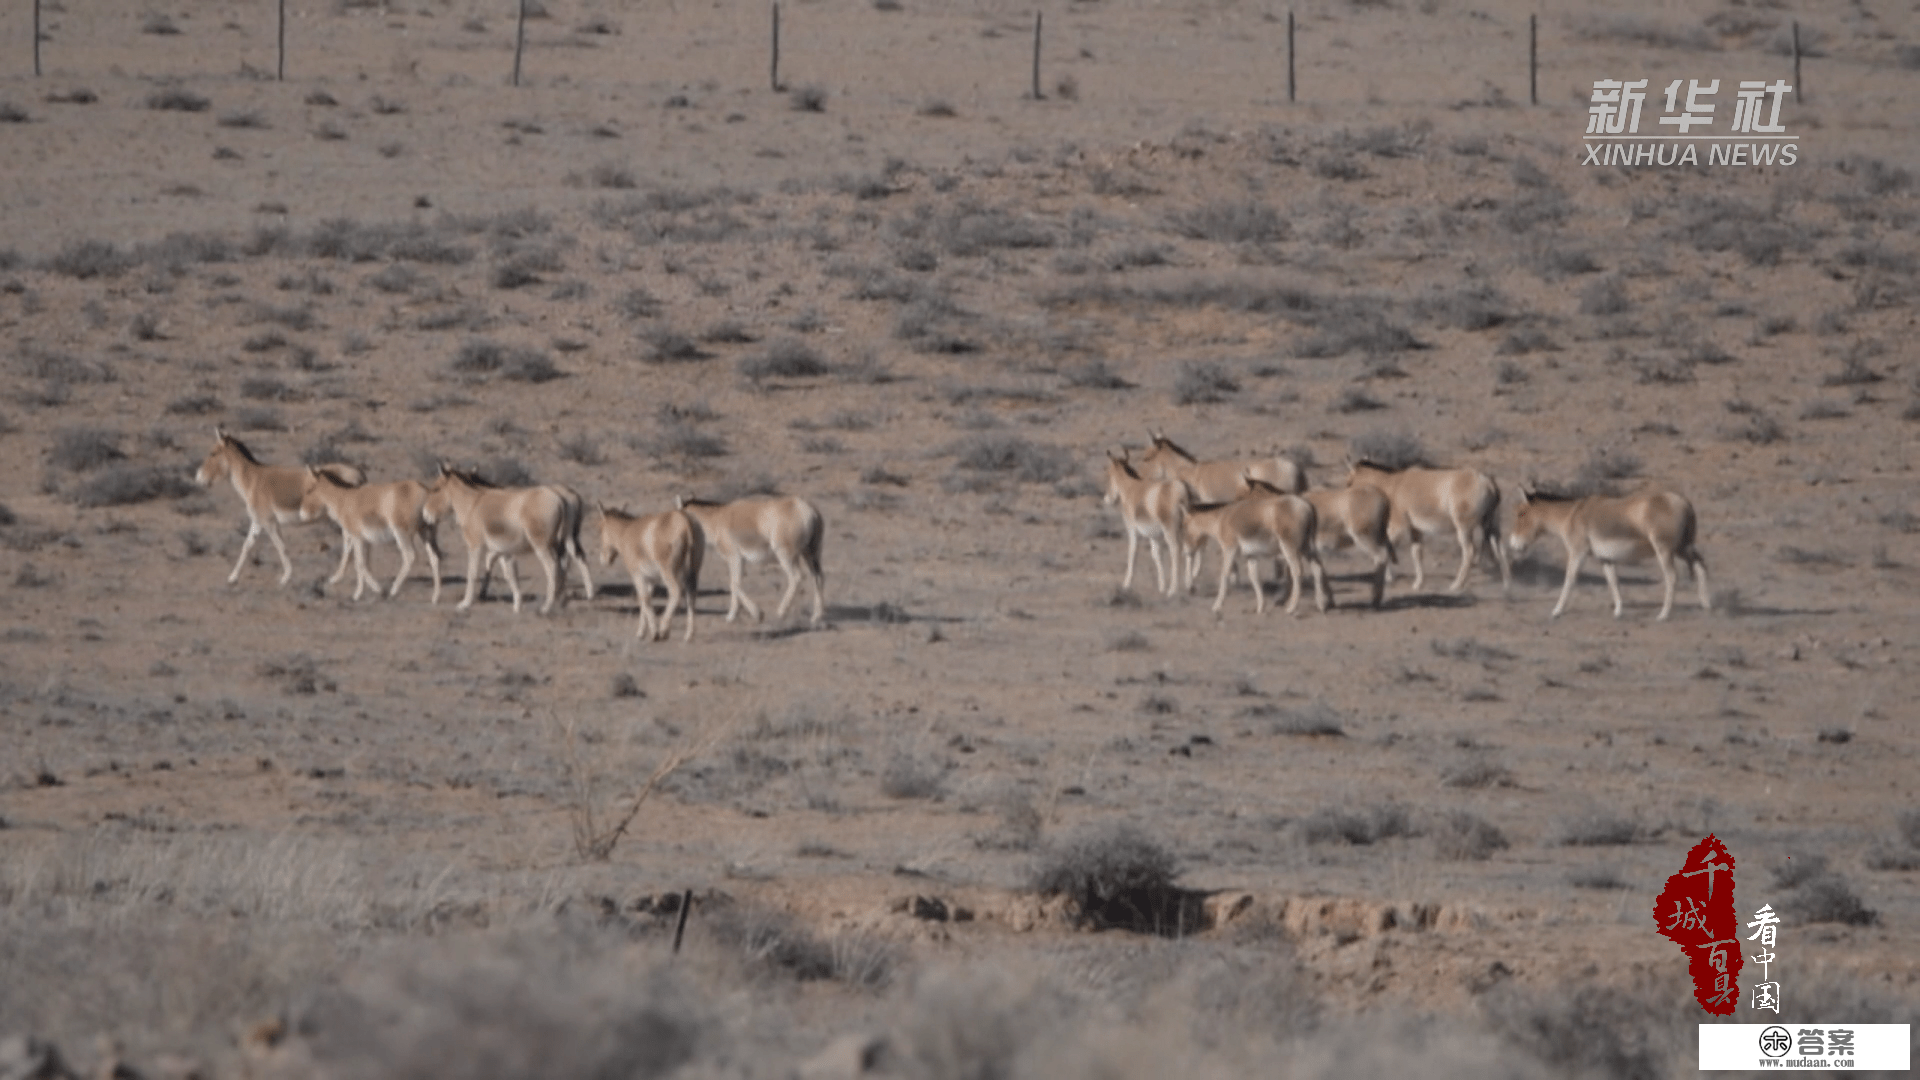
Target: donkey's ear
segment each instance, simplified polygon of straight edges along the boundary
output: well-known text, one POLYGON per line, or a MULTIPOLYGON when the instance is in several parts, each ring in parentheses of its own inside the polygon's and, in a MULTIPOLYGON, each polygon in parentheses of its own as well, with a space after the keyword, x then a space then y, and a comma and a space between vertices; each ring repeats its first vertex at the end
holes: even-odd
POLYGON ((687 496, 684 494, 676 494, 674 498, 675 509, 684 509, 687 504, 687 496))
POLYGON ((215 429, 216 441, 225 443, 229 437, 222 426, 216 425, 215 429))

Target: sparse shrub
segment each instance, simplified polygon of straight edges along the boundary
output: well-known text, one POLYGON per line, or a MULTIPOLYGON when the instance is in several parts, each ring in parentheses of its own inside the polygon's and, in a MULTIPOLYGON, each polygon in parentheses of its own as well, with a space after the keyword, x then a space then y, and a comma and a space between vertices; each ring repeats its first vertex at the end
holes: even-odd
POLYGON ((153 110, 166 111, 201 112, 206 110, 212 105, 208 98, 181 87, 168 87, 150 93, 146 99, 146 107, 153 110))
POLYGON ((223 113, 217 120, 218 126, 235 129, 262 130, 270 127, 261 111, 256 109, 243 109, 223 113))
POLYGON ((1392 837, 1416 835, 1409 812, 1402 804, 1388 802, 1357 810, 1333 807, 1323 808, 1297 823, 1301 838, 1308 844, 1340 842, 1355 845, 1369 845, 1392 837))
POLYGON ((1420 316, 1444 326, 1467 331, 1478 331, 1503 325, 1510 319, 1509 302, 1496 290, 1489 286, 1481 285, 1457 288, 1437 295, 1425 297, 1415 303, 1414 309, 1420 316))
POLYGON ((1294 356, 1305 359, 1335 358, 1356 350, 1371 355, 1385 355, 1424 346, 1405 328, 1400 326, 1378 311, 1362 305, 1344 304, 1313 322, 1316 331, 1296 341, 1292 350, 1294 356))
POLYGON ((1798 415, 1799 420, 1811 421, 1849 418, 1853 414, 1846 402, 1832 399, 1819 398, 1810 401, 1803 405, 1798 415))
POLYGON ((589 435, 581 432, 562 440, 559 446, 560 456, 566 460, 587 467, 595 467, 605 463, 606 458, 598 442, 589 435))
POLYGON ((1072 475, 1077 468, 1073 455, 1065 448, 1050 444, 1032 442, 1018 436, 1002 434, 978 434, 970 437, 952 448, 958 468, 978 472, 1007 473, 1023 483, 1053 483, 1072 475))
POLYGON ((929 118, 952 118, 958 115, 957 111, 951 103, 943 99, 937 98, 930 98, 923 102, 916 111, 917 115, 929 118))
POLYGON ((1613 494, 1618 486, 1615 482, 1639 476, 1643 471, 1643 464, 1640 458, 1630 452, 1604 447, 1596 447, 1577 472, 1572 491, 1568 495, 1613 494))
POLYGON ((224 406, 218 397, 212 394, 202 393, 181 396, 170 401, 167 406, 167 412, 171 415, 202 416, 221 411, 224 406))
POLYGON ((31 116, 25 109, 10 101, 0 101, 0 123, 23 124, 31 121, 31 116))
POLYGON ((1635 16, 1616 15, 1612 16, 1589 16, 1574 21, 1575 34, 1590 40, 1615 42, 1689 51, 1710 51, 1716 49, 1716 44, 1705 28, 1697 26, 1675 26, 1635 16))
POLYGON ((1365 460, 1390 469, 1397 469, 1430 464, 1427 450, 1417 436, 1403 429, 1374 429, 1353 438, 1349 443, 1350 456, 1356 461, 1365 460))
POLYGON ((571 928, 561 931, 523 930, 483 937, 433 934, 368 952, 343 979, 316 982, 324 988, 304 1000, 294 1021, 317 1057, 347 1075, 400 1077, 459 1076, 482 1080, 532 1076, 615 1077, 652 1080, 673 1075, 697 1053, 710 1021, 698 1014, 690 989, 662 969, 636 973, 619 957, 626 940, 614 932, 571 928))
POLYGON ((1636 823, 1606 812, 1594 811, 1580 816, 1564 819, 1556 825, 1553 842, 1563 846, 1599 846, 1632 844, 1639 838, 1640 830, 1636 823))
POLYGON ((58 433, 48 459, 51 467, 68 472, 88 472, 124 459, 126 455, 121 448, 122 435, 118 432, 99 428, 71 428, 58 433))
POLYGON ((143 466, 127 464, 108 468, 71 492, 73 501, 82 508, 93 508, 128 505, 165 498, 180 498, 197 490, 183 470, 175 466, 143 466))
POLYGON ((109 241, 82 240, 69 243, 45 263, 49 271, 82 280, 100 277, 115 277, 133 265, 133 259, 109 241))
POLYGON ((1276 243, 1288 239, 1290 232, 1289 222, 1272 206, 1252 200, 1238 201, 1216 201, 1175 215, 1172 220, 1175 229, 1188 238, 1223 243, 1276 243))
POLYGON ((658 365, 688 363, 710 359, 713 354, 701 348, 692 338, 665 325, 659 325, 648 329, 642 336, 649 347, 643 358, 649 363, 658 365))
POLYGON ((1329 411, 1338 414, 1350 414, 1359 412, 1383 410, 1390 407, 1388 403, 1374 396, 1362 388, 1350 386, 1342 389, 1329 404, 1329 411))
POLYGON ((526 346, 507 347, 488 339, 475 338, 461 344, 449 366, 454 371, 461 374, 480 376, 498 375, 510 380, 540 383, 563 377, 545 352, 526 346))
POLYGON ((1232 395, 1239 393, 1241 386, 1220 364, 1209 362, 1183 362, 1178 370, 1172 392, 1175 405, 1210 404, 1226 401, 1232 395))
POLYGON ((727 455, 730 451, 724 439, 680 421, 664 423, 653 436, 639 440, 635 447, 656 457, 689 460, 714 458, 727 455))
POLYGON ((180 29, 170 16, 161 12, 149 12, 142 20, 141 29, 142 33, 158 36, 171 36, 181 34, 180 29))
POLYGON ((895 753, 881 772, 880 784, 882 793, 893 799, 934 799, 941 793, 947 771, 945 763, 932 758, 906 753, 895 753))
POLYGON ((1269 734, 1280 736, 1325 737, 1344 737, 1344 719, 1339 711, 1323 700, 1310 705, 1296 708, 1277 708, 1271 705, 1255 705, 1242 711, 1242 715, 1252 718, 1272 717, 1272 721, 1268 728, 1269 734))
POLYGON ((1030 889, 1044 896, 1065 896, 1073 903, 1075 919, 1088 927, 1137 926, 1151 922, 1152 915, 1164 907, 1166 894, 1174 889, 1177 861, 1171 852, 1133 826, 1124 824, 1092 828, 1048 848, 1031 872, 1030 889))
POLYGON ((1577 869, 1568 874, 1568 883, 1576 888, 1599 890, 1631 890, 1635 886, 1622 878, 1617 868, 1606 866, 1596 866, 1577 869))
POLYGON ((827 89, 817 84, 810 84, 806 86, 795 88, 789 92, 791 106, 795 111, 824 113, 829 95, 827 89))
POLYGON ((1113 652, 1143 652, 1150 651, 1151 645, 1148 639, 1143 635, 1135 631, 1128 631, 1109 638, 1106 645, 1106 651, 1113 652))
POLYGON ((1579 309, 1582 314, 1594 316, 1609 316, 1621 314, 1629 310, 1631 305, 1624 282, 1618 275, 1608 275, 1591 283, 1581 291, 1579 309))
POLYGON ((1878 921, 1878 913, 1865 907, 1844 877, 1826 872, 1822 871, 1798 886, 1790 899, 1781 905, 1781 910, 1793 913, 1797 924, 1835 923, 1858 926, 1872 925, 1878 921))
POLYGON ((658 298, 644 288, 636 288, 623 293, 615 302, 615 309, 624 317, 630 320, 649 319, 658 317, 664 310, 664 303, 658 298))
POLYGON ((1469 812, 1457 810, 1442 814, 1431 830, 1436 854, 1443 859, 1465 861, 1485 861, 1495 852, 1511 846, 1501 830, 1485 820, 1469 812))
POLYGON ((1470 789, 1482 789, 1492 787, 1512 787, 1515 783, 1511 770, 1491 757, 1478 753, 1443 769, 1441 776, 1443 786, 1470 789))
POLYGON ((772 342, 764 352, 740 360, 736 368, 742 376, 757 384, 769 378, 808 378, 826 375, 830 370, 824 358, 811 346, 795 338, 783 338, 772 342))
POLYGON ((627 165, 610 162, 602 162, 590 168, 584 180, 595 188, 611 190, 633 190, 638 186, 634 173, 627 165))
POLYGON ((1134 384, 1112 372, 1103 358, 1094 358, 1081 365, 1061 372, 1064 385, 1074 388, 1109 390, 1133 389, 1134 384))

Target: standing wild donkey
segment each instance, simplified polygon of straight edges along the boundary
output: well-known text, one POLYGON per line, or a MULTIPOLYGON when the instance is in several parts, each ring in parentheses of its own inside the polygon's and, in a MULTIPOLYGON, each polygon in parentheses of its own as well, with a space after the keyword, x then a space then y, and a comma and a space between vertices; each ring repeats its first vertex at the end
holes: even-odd
POLYGON ((1246 559, 1246 572, 1256 596, 1256 614, 1265 613, 1265 597, 1258 570, 1258 560, 1273 557, 1277 566, 1284 565, 1292 583, 1286 611, 1296 613, 1306 572, 1312 573, 1317 609, 1324 613, 1330 603, 1323 567, 1317 552, 1318 515, 1312 503, 1295 494, 1256 489, 1254 494, 1231 502, 1189 507, 1186 514, 1183 542, 1193 564, 1197 564, 1200 548, 1210 536, 1220 550, 1222 564, 1213 612, 1221 611, 1239 557, 1246 559))
POLYGON ((1107 506, 1120 505, 1128 542, 1127 565, 1121 588, 1130 590, 1136 564, 1139 539, 1147 539, 1155 570, 1159 591, 1170 597, 1176 594, 1182 583, 1182 538, 1190 490, 1179 480, 1144 480, 1132 467, 1124 450, 1118 457, 1109 450, 1107 467, 1108 487, 1103 501, 1107 506), (1162 545, 1166 552, 1166 567, 1162 566, 1162 545))
POLYGON ((1622 497, 1591 496, 1573 500, 1523 492, 1507 543, 1517 559, 1542 530, 1559 537, 1567 549, 1567 569, 1560 596, 1549 618, 1558 617, 1565 608, 1582 563, 1589 554, 1601 560, 1614 605, 1614 618, 1620 618, 1623 608, 1615 564, 1655 558, 1663 575, 1664 599, 1657 621, 1669 619, 1676 587, 1675 556, 1685 561, 1697 584, 1702 610, 1711 610, 1705 562, 1695 545, 1696 517, 1687 499, 1673 492, 1657 491, 1622 497))
MULTIPOLYGON (((343 540, 356 565, 356 588, 352 598, 359 601, 367 585, 372 583, 377 597, 382 590, 367 567, 367 548, 390 539, 398 548, 402 564, 386 596, 396 596, 413 567, 416 547, 424 550, 433 574, 432 602, 437 604, 442 587, 440 559, 432 526, 423 513, 428 495, 427 486, 412 480, 358 487, 343 486, 323 469, 309 468, 307 488, 300 509, 301 521, 311 521, 325 515, 341 528, 343 540)), ((344 561, 328 583, 337 583, 347 567, 344 561)))
POLYGON ((618 557, 631 575, 639 608, 639 624, 635 636, 661 640, 668 636, 672 614, 684 597, 686 612, 685 641, 694 635, 694 603, 706 540, 700 524, 682 510, 637 516, 599 505, 602 561, 610 567, 618 557), (656 620, 652 605, 652 585, 657 580, 667 588, 666 606, 656 620))
MULTIPOLYGON (((284 566, 279 583, 285 586, 292 576, 292 566, 279 531, 279 525, 301 522, 301 506, 309 474, 306 468, 263 466, 242 442, 216 427, 216 444, 197 470, 194 480, 205 488, 227 477, 242 500, 250 517, 250 526, 238 559, 227 581, 235 584, 260 535, 266 534, 284 566)), ((318 468, 341 484, 354 487, 364 480, 359 470, 345 464, 326 464, 318 468)), ((340 565, 334 580, 344 571, 350 552, 343 548, 340 565)))
POLYGON ((1461 565, 1448 593, 1462 592, 1475 558, 1484 547, 1491 552, 1501 572, 1503 591, 1510 588, 1511 574, 1507 556, 1498 539, 1499 489, 1490 477, 1471 469, 1434 469, 1417 466, 1393 469, 1364 460, 1351 463, 1346 486, 1373 486, 1387 496, 1391 509, 1389 536, 1396 543, 1405 538, 1409 543, 1414 572, 1413 588, 1417 591, 1424 585, 1423 538, 1451 528, 1461 548, 1461 565))
POLYGON ((474 475, 441 464, 439 475, 430 487, 424 509, 425 520, 431 525, 452 512, 467 544, 468 560, 465 595, 457 609, 468 610, 484 586, 497 555, 513 596, 514 612, 521 610, 521 597, 514 561, 516 555, 531 552, 542 565, 549 589, 541 613, 549 613, 560 596, 568 557, 578 560, 587 599, 595 595, 591 573, 579 540, 584 504, 578 494, 561 485, 546 485, 524 488, 495 488, 474 475))
POLYGON ((824 620, 823 575, 821 565, 824 525, 820 512, 804 499, 789 496, 745 499, 723 504, 684 497, 677 498, 675 505, 698 523, 708 544, 727 562, 730 578, 730 603, 726 621, 734 621, 741 606, 758 622, 764 618, 760 609, 745 593, 741 583, 743 562, 761 563, 770 557, 776 560, 786 576, 786 588, 775 615, 784 618, 796 595, 803 570, 811 585, 813 598, 811 624, 818 625, 824 620))

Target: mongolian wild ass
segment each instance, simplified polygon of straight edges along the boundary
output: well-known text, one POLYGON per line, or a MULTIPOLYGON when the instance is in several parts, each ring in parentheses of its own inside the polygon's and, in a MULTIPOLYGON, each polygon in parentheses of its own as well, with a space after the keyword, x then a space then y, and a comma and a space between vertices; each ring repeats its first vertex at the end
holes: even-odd
POLYGON ((1623 606, 1616 573, 1616 562, 1641 562, 1650 556, 1657 560, 1664 582, 1664 602, 1656 621, 1665 621, 1670 615, 1676 587, 1675 556, 1685 561, 1697 583, 1702 609, 1711 610, 1705 562, 1695 545, 1696 519, 1692 505, 1681 495, 1667 491, 1651 491, 1624 497, 1592 496, 1568 499, 1523 491, 1507 543, 1516 559, 1543 530, 1561 539, 1567 550, 1567 569, 1559 599, 1549 618, 1557 618, 1566 606, 1581 565, 1589 555, 1600 560, 1613 599, 1615 619, 1621 617, 1623 606))
POLYGON ((1443 470, 1414 466, 1396 470, 1364 460, 1350 463, 1347 487, 1372 486, 1386 495, 1391 508, 1388 536, 1395 544, 1405 538, 1410 544, 1416 592, 1424 585, 1422 539, 1450 528, 1455 534, 1462 552, 1459 571, 1447 591, 1455 594, 1463 590, 1472 564, 1483 547, 1490 550, 1501 572, 1503 591, 1510 589, 1511 571, 1505 551, 1498 539, 1499 489, 1490 477, 1470 469, 1443 470))
POLYGON ((1186 514, 1183 548, 1195 553, 1209 536, 1221 550, 1222 565, 1213 612, 1221 611, 1238 557, 1246 560, 1246 571, 1256 595, 1256 614, 1265 612, 1265 600, 1257 566, 1259 558, 1273 558, 1292 578, 1291 594, 1285 609, 1291 614, 1296 613, 1304 579, 1303 568, 1312 572, 1318 610, 1325 613, 1330 601, 1314 537, 1319 528, 1316 509, 1304 498, 1288 493, 1260 493, 1231 502, 1189 507, 1186 514))
POLYGON ((1150 478, 1184 481, 1192 491, 1194 502, 1204 504, 1229 502, 1250 492, 1248 478, 1261 481, 1284 493, 1299 494, 1306 488, 1303 472, 1295 462, 1279 455, 1250 461, 1222 461, 1201 462, 1159 432, 1150 432, 1151 446, 1139 461, 1141 474, 1150 478))
POLYGON ((457 609, 468 610, 485 584, 497 555, 513 596, 514 612, 522 610, 514 558, 530 551, 542 565, 549 589, 541 611, 548 614, 559 598, 568 557, 578 559, 587 599, 595 595, 591 573, 579 540, 584 508, 580 495, 561 485, 545 485, 523 488, 495 488, 472 474, 441 464, 439 475, 429 488, 423 512, 427 524, 433 524, 452 512, 467 545, 468 563, 465 594, 457 609))
MULTIPOLYGON (((250 526, 238 559, 227 581, 235 584, 257 541, 263 533, 269 538, 284 567, 278 584, 286 585, 293 571, 278 526, 301 522, 301 504, 310 473, 302 467, 263 466, 243 443, 216 426, 216 444, 195 473, 196 483, 206 488, 226 477, 243 501, 250 518, 250 526)), ((343 485, 356 486, 364 480, 359 470, 344 464, 325 464, 318 468, 343 485)), ((343 549, 336 581, 345 568, 350 553, 343 549)))
MULTIPOLYGON (((341 528, 343 542, 354 561, 357 573, 353 600, 358 601, 367 585, 372 583, 377 597, 382 589, 367 567, 367 549, 373 544, 391 540, 399 550, 402 565, 386 595, 393 598, 413 568, 416 546, 424 550, 434 578, 432 602, 437 604, 442 588, 440 558, 432 526, 424 519, 427 486, 412 480, 357 487, 342 485, 323 469, 309 468, 306 492, 299 511, 302 522, 326 516, 341 528)), ((346 569, 345 559, 328 584, 336 584, 346 569)))
POLYGON ((1146 537, 1155 568, 1158 590, 1171 598, 1181 586, 1184 523, 1190 492, 1186 485, 1176 480, 1144 480, 1132 467, 1124 450, 1119 457, 1108 451, 1106 506, 1120 505, 1128 542, 1127 565, 1121 588, 1130 590, 1136 564, 1138 542, 1146 537), (1166 550, 1166 567, 1162 565, 1162 542, 1166 550))
POLYGON ((699 523, 681 509, 637 516, 599 505, 602 562, 609 567, 619 558, 632 577, 639 608, 639 624, 635 635, 657 641, 668 637, 673 610, 684 600, 686 611, 685 640, 692 640, 694 624, 694 604, 705 547, 704 533, 699 523), (656 620, 652 604, 652 585, 657 580, 667 588, 666 606, 656 620))
POLYGON ((727 562, 730 578, 730 602, 726 620, 732 623, 742 605, 756 622, 763 620, 761 609, 744 593, 741 582, 743 562, 761 563, 772 557, 786 575, 786 589, 776 611, 776 618, 784 618, 797 593, 803 570, 811 583, 813 602, 810 624, 819 625, 824 620, 823 573, 820 565, 825 523, 815 506, 798 497, 749 498, 723 504, 683 496, 676 499, 676 506, 694 519, 717 554, 727 562))
MULTIPOLYGON (((1390 565, 1397 564, 1397 555, 1389 537, 1390 504, 1383 493, 1370 485, 1352 488, 1311 490, 1301 494, 1315 509, 1318 523, 1315 541, 1316 551, 1323 554, 1354 548, 1373 562, 1371 606, 1381 606, 1390 565)), ((1249 488, 1254 494, 1279 495, 1285 493, 1260 480, 1249 479, 1249 488)), ((1198 573, 1199 552, 1196 548, 1190 575, 1198 573)))

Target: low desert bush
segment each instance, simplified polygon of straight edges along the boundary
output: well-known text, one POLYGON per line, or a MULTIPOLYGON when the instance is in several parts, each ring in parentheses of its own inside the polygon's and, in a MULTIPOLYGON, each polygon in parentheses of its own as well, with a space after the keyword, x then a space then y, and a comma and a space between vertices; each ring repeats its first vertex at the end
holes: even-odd
POLYGON ((1065 448, 1050 444, 1036 443, 1018 436, 1002 434, 979 434, 971 437, 952 447, 958 468, 981 473, 1006 473, 1023 482, 1050 483, 1064 479, 1075 472, 1077 467, 1073 455, 1065 448))
POLYGON ((1050 846, 1038 859, 1030 874, 1029 887, 1043 896, 1064 896, 1073 904, 1074 916, 1081 924, 1095 928, 1138 925, 1148 914, 1164 905, 1165 894, 1174 889, 1177 862, 1172 852, 1130 824, 1096 826, 1050 846))
POLYGON ((1554 843, 1565 846, 1599 846, 1632 844, 1640 837, 1640 829, 1636 822, 1602 811, 1595 811, 1557 821, 1552 834, 1554 843))
POLYGON ((1241 384, 1227 372, 1221 364, 1210 362, 1183 362, 1178 369, 1172 391, 1173 402, 1177 405, 1210 404, 1223 402, 1241 391, 1241 384))
POLYGON ((1409 810, 1401 804, 1388 802, 1357 809, 1342 806, 1324 807, 1296 823, 1301 839, 1310 844, 1341 842, 1353 845, 1368 845, 1394 837, 1417 835, 1409 810))
POLYGON ((1438 856, 1444 859, 1460 861, 1486 861, 1495 852, 1510 847, 1509 842, 1500 829, 1468 811, 1456 810, 1441 815, 1429 829, 1438 856))

